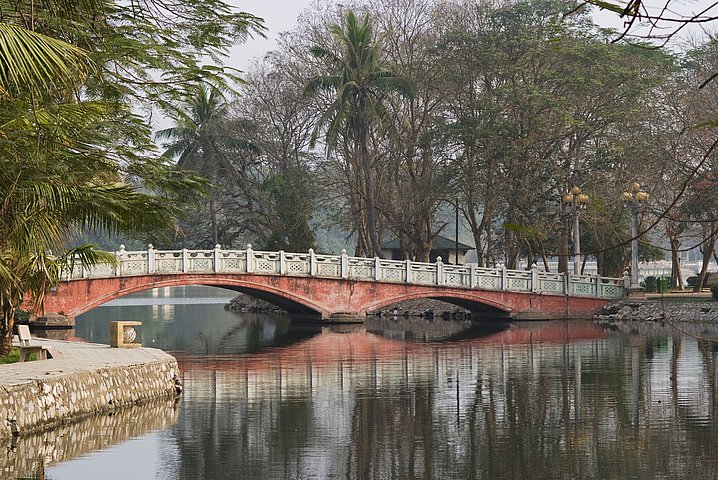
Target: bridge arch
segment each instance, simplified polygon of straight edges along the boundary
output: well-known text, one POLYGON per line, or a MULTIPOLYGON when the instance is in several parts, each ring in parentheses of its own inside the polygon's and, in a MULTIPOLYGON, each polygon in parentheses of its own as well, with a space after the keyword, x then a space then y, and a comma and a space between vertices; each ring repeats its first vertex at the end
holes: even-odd
POLYGON ((455 305, 475 313, 494 314, 498 316, 509 316, 513 310, 511 306, 482 296, 478 294, 468 291, 465 293, 456 291, 448 293, 445 291, 430 291, 426 291, 405 293, 401 295, 379 299, 377 302, 372 303, 368 309, 370 311, 381 309, 407 300, 432 299, 441 301, 455 305))
MULTIPOLYGON (((231 279, 223 278, 216 279, 210 278, 186 278, 188 276, 158 277, 146 282, 118 282, 126 285, 113 286, 113 278, 89 280, 96 284, 107 284, 83 289, 88 293, 86 301, 62 311, 69 317, 75 317, 113 300, 138 292, 159 288, 179 286, 199 285, 217 287, 244 293, 251 296, 264 300, 286 310, 292 314, 323 317, 330 315, 325 308, 313 301, 269 284, 247 281, 240 277, 231 279)), ((141 277, 130 277, 135 280, 141 277)), ((46 298, 51 300, 51 295, 46 298)))

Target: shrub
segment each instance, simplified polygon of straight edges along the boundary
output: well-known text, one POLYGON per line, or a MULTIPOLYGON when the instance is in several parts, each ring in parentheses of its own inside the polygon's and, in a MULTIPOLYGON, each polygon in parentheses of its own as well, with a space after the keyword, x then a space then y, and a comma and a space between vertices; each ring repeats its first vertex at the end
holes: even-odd
POLYGON ((715 283, 711 285, 710 288, 712 295, 715 300, 718 300, 718 283, 715 283))
POLYGON ((695 287, 698 281, 698 276, 691 276, 686 279, 686 282, 687 286, 691 287, 695 287))
POLYGON ((646 291, 649 292, 655 292, 656 290, 657 285, 657 281, 656 277, 652 276, 649 276, 644 279, 644 286, 646 291))

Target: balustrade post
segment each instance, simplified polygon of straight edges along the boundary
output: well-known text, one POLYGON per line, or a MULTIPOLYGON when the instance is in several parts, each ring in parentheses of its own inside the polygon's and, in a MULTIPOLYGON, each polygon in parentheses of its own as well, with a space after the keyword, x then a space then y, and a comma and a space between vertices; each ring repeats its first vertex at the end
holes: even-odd
POLYGON ((622 277, 624 290, 624 295, 625 297, 627 291, 629 288, 631 284, 631 278, 628 274, 628 273, 627 269, 624 273, 622 277))
POLYGON ((253 273, 255 269, 254 254, 252 248, 252 246, 249 242, 246 246, 246 272, 249 273, 253 273))
POLYGON ((536 263, 533 263, 531 267, 531 283, 532 283, 531 287, 531 291, 534 292, 538 292, 539 290, 539 280, 538 271, 536 263))
POLYGON ((570 274, 567 270, 567 272, 564 272, 560 274, 563 275, 563 286, 565 295, 569 295, 570 293, 570 274))
POLYGON ((597 274, 595 277, 596 287, 596 296, 597 298, 601 298, 601 287, 602 283, 601 280, 601 276, 597 274))
POLYGON ((189 257, 188 250, 184 247, 182 250, 182 272, 186 274, 189 270, 189 257))
POLYGON ((341 278, 348 278, 349 274, 348 263, 348 257, 346 249, 342 249, 341 253, 340 262, 340 274, 341 278))
POLYGON ((280 275, 284 275, 287 273, 287 269, 286 256, 284 251, 280 249, 279 254, 279 271, 280 275))
POLYGON ((82 273, 82 279, 89 278, 89 269, 87 269, 81 262, 80 264, 81 271, 82 273))
POLYGON ((438 255, 436 262, 436 284, 441 286, 444 282, 443 276, 443 266, 442 257, 438 255))
POLYGON ((473 289, 476 286, 477 276, 476 266, 472 264, 473 265, 469 265, 469 287, 473 289))
POLYGON ((378 282, 381 278, 381 265, 380 258, 375 256, 374 259, 374 280, 378 282))
POLYGON ((221 256, 221 246, 217 243, 214 248, 213 255, 214 265, 214 272, 217 273, 221 272, 222 270, 220 266, 221 256))
POLYGON ((505 264, 502 264, 501 267, 502 280, 501 281, 501 290, 505 290, 504 291, 508 290, 508 280, 507 269, 505 264))
POLYGON ((124 244, 119 245, 119 250, 115 254, 116 258, 115 271, 116 276, 122 276, 122 264, 124 260, 126 253, 124 244))
POLYGON ((412 260, 406 259, 405 264, 405 282, 407 283, 411 283, 411 261, 412 260))
POLYGON ((314 251, 311 247, 308 251, 309 255, 309 275, 312 276, 316 276, 316 267, 317 269, 316 260, 316 256, 314 251))
POLYGON ((150 274, 154 273, 155 269, 155 252, 154 248, 152 244, 148 244, 147 266, 147 273, 150 274))

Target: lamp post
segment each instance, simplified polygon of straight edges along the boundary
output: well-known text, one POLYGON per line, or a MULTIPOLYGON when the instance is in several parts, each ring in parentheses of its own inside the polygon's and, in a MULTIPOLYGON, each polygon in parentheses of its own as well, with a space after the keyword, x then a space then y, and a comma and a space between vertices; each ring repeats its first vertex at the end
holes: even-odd
POLYGON ((581 188, 577 186, 573 186, 562 198, 564 203, 571 209, 571 214, 573 223, 574 249, 573 247, 574 263, 574 275, 580 275, 580 243, 579 220, 579 213, 586 208, 586 204, 588 200, 588 196, 582 193, 581 188))
POLYGON ((648 200, 649 196, 647 192, 641 190, 641 185, 634 181, 629 186, 629 190, 622 193, 624 207, 631 207, 631 273, 630 278, 631 278, 629 290, 640 295, 642 291, 638 279, 638 212, 641 205, 648 200))

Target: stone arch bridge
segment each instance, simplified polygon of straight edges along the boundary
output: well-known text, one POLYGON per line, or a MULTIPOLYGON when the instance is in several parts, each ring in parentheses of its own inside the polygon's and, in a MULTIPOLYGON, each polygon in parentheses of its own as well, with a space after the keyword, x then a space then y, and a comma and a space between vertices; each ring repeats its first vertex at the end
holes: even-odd
POLYGON ((211 250, 172 250, 126 251, 122 245, 116 255, 117 263, 97 265, 88 269, 78 264, 64 274, 58 288, 47 294, 44 303, 44 313, 61 313, 72 318, 106 302, 136 292, 153 288, 196 284, 227 288, 263 299, 282 307, 292 314, 313 317, 335 322, 360 320, 369 312, 409 299, 428 298, 441 300, 469 309, 475 318, 532 319, 566 319, 590 317, 608 303, 624 296, 625 279, 540 272, 535 267, 528 271, 443 264, 441 260, 431 263, 352 257, 343 252, 339 255, 320 255, 313 252, 298 253, 254 251, 249 244, 245 250, 223 250, 219 246, 211 250))

